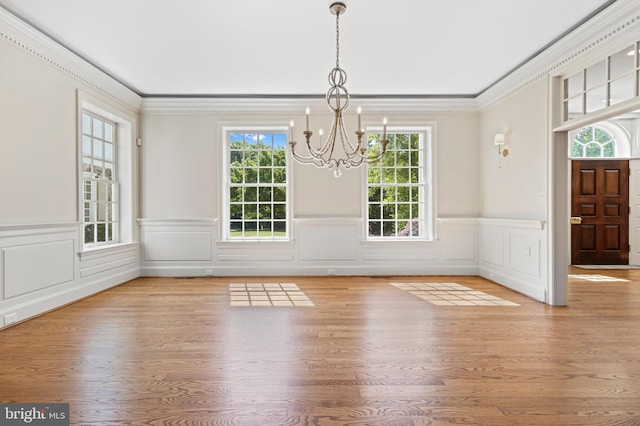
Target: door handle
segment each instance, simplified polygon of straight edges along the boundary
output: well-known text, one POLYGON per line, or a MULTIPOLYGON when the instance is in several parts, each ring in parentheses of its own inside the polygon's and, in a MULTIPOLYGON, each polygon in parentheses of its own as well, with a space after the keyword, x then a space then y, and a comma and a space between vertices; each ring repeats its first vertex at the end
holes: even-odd
POLYGON ((581 224, 582 222, 582 217, 571 217, 570 220, 570 224, 581 224))

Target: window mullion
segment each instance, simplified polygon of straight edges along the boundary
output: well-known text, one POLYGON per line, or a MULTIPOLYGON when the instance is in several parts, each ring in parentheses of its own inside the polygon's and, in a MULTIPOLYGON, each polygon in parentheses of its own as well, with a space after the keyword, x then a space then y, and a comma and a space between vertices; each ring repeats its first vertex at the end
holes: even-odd
POLYGON ((254 132, 247 130, 239 131, 225 130, 226 153, 223 158, 227 158, 229 163, 225 169, 228 173, 225 179, 227 183, 225 206, 225 224, 224 237, 231 240, 280 239, 288 238, 288 203, 286 151, 282 148, 286 146, 286 131, 264 131, 254 132), (276 203, 274 199, 276 188, 284 187, 284 198, 277 202, 284 205, 285 216, 278 219, 286 224, 282 234, 275 232, 275 209, 276 203), (232 188, 241 188, 241 200, 231 200, 232 188), (232 217, 232 204, 241 207, 242 218, 232 217), (235 170, 242 170, 242 181, 236 181, 238 174, 235 170), (237 152, 236 158, 241 164, 231 162, 233 157, 232 152, 237 152), (278 170, 278 177, 282 182, 276 180, 276 170, 278 170))
MULTIPOLYGON (((389 144, 386 155, 379 161, 367 167, 366 215, 367 235, 372 238, 381 239, 407 239, 423 237, 431 234, 425 231, 426 219, 424 208, 427 188, 426 161, 427 147, 424 143, 424 136, 428 129, 420 130, 407 130, 388 133, 389 144), (379 199, 369 197, 370 191, 379 191, 379 199), (415 170, 419 171, 419 176, 416 181, 413 174, 415 170), (418 233, 414 233, 417 220, 418 233)), ((367 135, 370 144, 379 141, 380 135, 376 132, 367 135)))
POLYGON ((119 220, 119 184, 116 179, 117 163, 117 128, 116 124, 83 110, 81 124, 82 160, 80 166, 82 175, 84 180, 82 200, 83 206, 83 221, 85 225, 85 244, 103 244, 112 243, 119 240, 119 228, 117 224, 119 220), (84 171, 85 158, 90 164, 89 172, 84 171), (87 218, 86 210, 87 204, 89 209, 87 218), (85 139, 89 146, 85 149, 85 139))

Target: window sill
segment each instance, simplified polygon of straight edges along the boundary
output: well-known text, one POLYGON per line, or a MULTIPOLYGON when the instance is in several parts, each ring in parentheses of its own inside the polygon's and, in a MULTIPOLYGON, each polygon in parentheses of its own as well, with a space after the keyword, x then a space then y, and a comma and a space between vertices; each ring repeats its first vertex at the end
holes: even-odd
POLYGON ((369 246, 388 245, 403 245, 409 243, 409 244, 424 243, 432 243, 437 240, 434 238, 420 238, 408 239, 410 238, 402 239, 384 239, 369 239, 361 241, 361 245, 364 246, 371 245, 369 246))
POLYGON ((258 246, 271 245, 284 247, 295 246, 295 240, 291 239, 283 240, 269 240, 247 239, 239 239, 237 240, 220 240, 216 241, 217 246, 225 247, 235 247, 244 246, 244 247, 252 245, 258 246))
POLYGON ((136 241, 131 243, 118 243, 100 246, 97 246, 84 248, 80 251, 78 253, 80 260, 85 260, 94 257, 99 257, 111 254, 120 252, 124 250, 131 249, 137 249, 139 245, 136 241))

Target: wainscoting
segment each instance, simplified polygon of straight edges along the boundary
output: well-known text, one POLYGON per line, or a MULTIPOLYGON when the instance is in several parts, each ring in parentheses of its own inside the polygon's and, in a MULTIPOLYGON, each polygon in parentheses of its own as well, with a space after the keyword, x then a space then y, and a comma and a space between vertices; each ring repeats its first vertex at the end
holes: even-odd
POLYGON ((81 224, 76 223, 0 226, 0 328, 56 308, 139 276, 138 244, 126 244, 79 253, 80 247, 81 224))
POLYGON ((141 270, 142 276, 228 276, 251 275, 382 275, 393 274, 410 275, 433 274, 478 275, 478 219, 438 219, 437 224, 438 238, 433 241, 397 241, 391 242, 365 241, 363 221, 358 218, 306 218, 294 220, 292 226, 292 240, 285 242, 238 242, 218 241, 218 223, 216 219, 139 219, 143 251, 141 270))
POLYGON ((463 218, 438 219, 436 226, 437 239, 433 241, 365 241, 363 222, 356 218, 306 218, 294 220, 292 227, 293 240, 285 242, 222 242, 218 240, 218 221, 214 219, 139 219, 141 244, 133 243, 80 252, 81 225, 77 223, 50 224, 0 227, 0 328, 64 305, 140 276, 244 276, 295 275, 479 275, 540 301, 545 301, 547 266, 547 234, 542 221, 463 218))
POLYGON ((357 218, 306 218, 293 220, 293 241, 283 242, 218 242, 218 222, 214 219, 143 219, 139 221, 144 255, 141 266, 141 276, 199 276, 290 275, 479 275, 540 301, 545 301, 547 268, 547 234, 544 221, 476 218, 440 218, 436 222, 437 239, 433 241, 365 241, 362 220, 357 218))
POLYGON ((478 219, 480 248, 479 275, 540 301, 546 301, 547 275, 547 244, 548 238, 544 221, 532 220, 482 219, 478 219))

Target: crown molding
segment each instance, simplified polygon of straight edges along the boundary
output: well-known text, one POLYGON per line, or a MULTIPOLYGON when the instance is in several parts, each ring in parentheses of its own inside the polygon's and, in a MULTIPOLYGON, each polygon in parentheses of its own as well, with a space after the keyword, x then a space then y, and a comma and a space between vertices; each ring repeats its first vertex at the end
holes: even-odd
MULTIPOLYGON (((311 97, 280 98, 259 97, 227 98, 188 98, 143 98, 141 112, 145 114, 170 114, 253 113, 294 114, 301 113, 308 107, 315 112, 327 112, 327 105, 325 100, 311 97)), ((471 98, 372 98, 368 97, 364 98, 351 97, 351 105, 357 104, 367 113, 451 114, 474 114, 478 112, 475 100, 471 98)))
POLYGON ((477 106, 480 111, 486 110, 502 99, 517 93, 550 76, 559 76, 575 72, 624 48, 629 44, 640 39, 640 3, 636 0, 617 0, 617 1, 536 56, 510 74, 504 77, 493 86, 477 96, 477 106))
POLYGON ((138 112, 142 98, 137 94, 65 47, 36 29, 4 8, 0 5, 0 38, 5 39, 15 47, 43 61, 103 95, 111 100, 133 112, 138 112))
MULTIPOLYGON (((640 39, 640 3, 636 0, 616 0, 614 3, 536 56, 504 77, 482 93, 463 97, 429 96, 398 97, 352 96, 352 104, 359 104, 367 113, 406 114, 472 114, 488 109, 502 99, 519 92, 543 79, 575 72, 640 39)), ((153 114, 238 113, 298 113, 308 106, 319 112, 326 112, 326 104, 322 96, 267 96, 217 97, 161 96, 143 97, 129 88, 7 10, 0 5, 0 36, 16 47, 38 58, 133 112, 153 114)))

